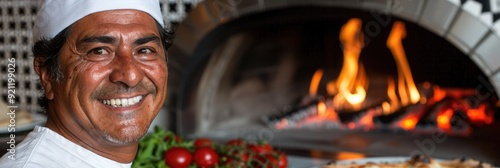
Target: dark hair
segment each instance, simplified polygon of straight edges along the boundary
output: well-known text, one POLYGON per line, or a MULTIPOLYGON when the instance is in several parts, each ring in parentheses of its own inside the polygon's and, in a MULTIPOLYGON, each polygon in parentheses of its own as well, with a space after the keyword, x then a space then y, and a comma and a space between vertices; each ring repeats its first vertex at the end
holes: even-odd
MULTIPOLYGON (((44 38, 36 42, 35 43, 32 49, 32 51, 36 61, 38 61, 39 68, 43 69, 48 72, 48 77, 56 82, 60 82, 64 77, 60 69, 59 53, 67 38, 70 33, 72 25, 70 25, 59 33, 52 39, 46 39, 44 38)), ((175 33, 175 28, 168 29, 164 28, 157 22, 157 26, 164 49, 166 58, 168 63, 168 58, 167 51, 170 47, 172 45, 175 33)), ((44 111, 48 111, 48 100, 44 93, 39 99, 39 104, 44 111)))

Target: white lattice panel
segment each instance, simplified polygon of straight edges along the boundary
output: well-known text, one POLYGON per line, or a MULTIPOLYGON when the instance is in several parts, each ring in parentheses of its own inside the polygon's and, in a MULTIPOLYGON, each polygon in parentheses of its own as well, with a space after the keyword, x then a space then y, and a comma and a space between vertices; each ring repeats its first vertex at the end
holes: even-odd
POLYGON ((17 105, 19 109, 34 111, 38 110, 37 101, 39 94, 37 87, 37 80, 38 78, 31 65, 33 59, 31 51, 32 44, 31 31, 35 14, 36 16, 37 1, 19 0, 5 0, 0 3, 0 78, 0 83, 1 93, 3 100, 6 100, 7 95, 8 75, 8 69, 9 59, 14 58, 16 66, 15 69, 15 94, 16 98, 14 104, 8 104, 11 105, 17 105))

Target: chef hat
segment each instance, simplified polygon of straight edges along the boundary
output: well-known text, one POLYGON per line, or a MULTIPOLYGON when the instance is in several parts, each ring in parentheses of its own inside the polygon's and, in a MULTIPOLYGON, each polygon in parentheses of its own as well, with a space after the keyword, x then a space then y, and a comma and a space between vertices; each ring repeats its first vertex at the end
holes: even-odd
POLYGON ((164 26, 163 18, 161 12, 158 0, 41 0, 38 13, 33 28, 33 35, 34 41, 37 41, 46 38, 50 39, 54 37, 64 29, 80 19, 90 14, 102 11, 122 9, 133 9, 145 12, 152 16, 157 22, 164 26))

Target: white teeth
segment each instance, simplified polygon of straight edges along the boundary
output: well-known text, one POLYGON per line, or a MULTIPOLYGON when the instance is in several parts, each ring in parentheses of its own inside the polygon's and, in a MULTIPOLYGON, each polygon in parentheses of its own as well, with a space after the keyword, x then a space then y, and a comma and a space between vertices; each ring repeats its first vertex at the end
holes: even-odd
POLYGON ((128 100, 126 99, 121 99, 122 105, 123 106, 128 106, 128 100))
POLYGON ((101 101, 103 104, 115 107, 125 107, 134 105, 142 100, 142 96, 137 96, 135 97, 129 98, 115 99, 101 100, 101 101))

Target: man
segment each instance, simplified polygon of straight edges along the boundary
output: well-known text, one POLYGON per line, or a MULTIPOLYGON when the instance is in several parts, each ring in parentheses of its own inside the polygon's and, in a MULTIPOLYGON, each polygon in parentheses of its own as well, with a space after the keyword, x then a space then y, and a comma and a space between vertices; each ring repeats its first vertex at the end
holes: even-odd
POLYGON ((150 124, 161 108, 166 97, 167 75, 166 50, 171 44, 171 36, 164 30, 162 17, 158 0, 46 0, 41 3, 35 23, 33 33, 35 44, 33 51, 35 57, 34 66, 44 90, 45 105, 48 119, 44 127, 36 127, 23 142, 17 145, 15 160, 3 156, 0 160, 1 167, 48 167, 52 168, 89 167, 130 167, 138 147, 138 141, 147 131, 150 124))

